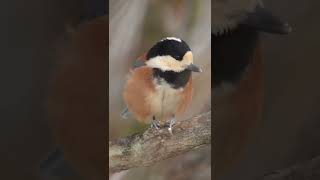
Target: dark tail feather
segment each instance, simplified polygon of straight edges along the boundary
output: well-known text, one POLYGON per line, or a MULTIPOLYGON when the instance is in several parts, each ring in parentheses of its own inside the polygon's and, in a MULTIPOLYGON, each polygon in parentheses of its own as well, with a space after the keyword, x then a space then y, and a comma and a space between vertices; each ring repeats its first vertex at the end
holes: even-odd
POLYGON ((77 174, 68 162, 66 162, 64 158, 63 153, 60 149, 57 148, 54 152, 50 153, 47 159, 40 163, 40 171, 42 175, 47 176, 76 176, 77 174))

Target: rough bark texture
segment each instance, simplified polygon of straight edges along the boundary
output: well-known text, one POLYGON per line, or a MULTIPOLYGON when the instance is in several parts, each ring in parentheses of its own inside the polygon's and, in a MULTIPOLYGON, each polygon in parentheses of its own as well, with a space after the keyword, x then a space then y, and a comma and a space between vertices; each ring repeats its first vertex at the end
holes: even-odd
POLYGON ((312 159, 306 162, 294 165, 294 166, 284 169, 276 171, 274 171, 265 175, 257 180, 316 180, 320 179, 320 156, 317 157, 312 159))
POLYGON ((165 159, 172 157, 205 144, 211 144, 211 111, 210 111, 183 121, 177 122, 173 128, 173 136, 168 132, 167 128, 164 128, 159 131, 148 128, 145 132, 135 134, 128 137, 109 142, 109 172, 112 173, 117 172, 135 167, 148 166, 165 159))

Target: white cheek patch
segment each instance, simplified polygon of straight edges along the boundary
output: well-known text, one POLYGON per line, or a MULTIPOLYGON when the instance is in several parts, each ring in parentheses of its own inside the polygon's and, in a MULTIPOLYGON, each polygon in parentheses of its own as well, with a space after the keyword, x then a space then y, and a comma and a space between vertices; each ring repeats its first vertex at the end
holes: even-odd
POLYGON ((159 56, 152 58, 147 61, 146 62, 147 66, 160 69, 164 71, 171 71, 180 72, 186 69, 187 66, 193 63, 193 57, 191 51, 188 51, 184 56, 182 61, 179 61, 175 59, 171 56, 167 55, 168 56, 159 56))

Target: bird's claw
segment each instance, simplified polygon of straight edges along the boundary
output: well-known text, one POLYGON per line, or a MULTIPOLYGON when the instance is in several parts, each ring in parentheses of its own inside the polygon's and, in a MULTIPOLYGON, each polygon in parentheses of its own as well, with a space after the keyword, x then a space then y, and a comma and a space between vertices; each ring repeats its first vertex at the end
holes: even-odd
POLYGON ((160 126, 159 122, 155 121, 152 121, 151 124, 151 128, 158 130, 160 129, 160 126))
MULTIPOLYGON (((171 135, 173 135, 172 130, 173 130, 173 126, 175 123, 175 118, 173 118, 165 124, 165 127, 168 127, 168 130, 171 135)), ((151 128, 153 129, 160 130, 160 126, 161 127, 159 122, 155 120, 152 120, 151 124, 151 128)))
POLYGON ((175 123, 175 118, 172 118, 169 123, 169 127, 168 130, 171 135, 173 135, 172 130, 173 126, 175 123))
POLYGON ((168 130, 171 135, 173 135, 172 131, 172 127, 169 127, 168 130))

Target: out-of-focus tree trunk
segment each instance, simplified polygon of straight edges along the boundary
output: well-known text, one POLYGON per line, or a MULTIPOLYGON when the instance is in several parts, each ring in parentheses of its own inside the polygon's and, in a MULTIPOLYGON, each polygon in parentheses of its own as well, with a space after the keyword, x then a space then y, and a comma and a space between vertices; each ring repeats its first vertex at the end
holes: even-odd
POLYGON ((241 162, 225 179, 253 180, 267 172, 279 169, 284 169, 298 162, 302 162, 320 154, 320 135, 319 130, 320 124, 319 117, 320 97, 319 99, 320 86, 319 82, 320 72, 319 50, 320 36, 319 37, 320 26, 318 22, 320 2, 316 0, 305 1, 295 0, 287 0, 279 1, 275 0, 265 1, 265 6, 269 8, 276 14, 287 20, 294 29, 288 36, 273 36, 265 35, 263 38, 265 50, 264 53, 266 77, 266 104, 264 114, 264 119, 258 131, 257 136, 252 142, 241 162))

